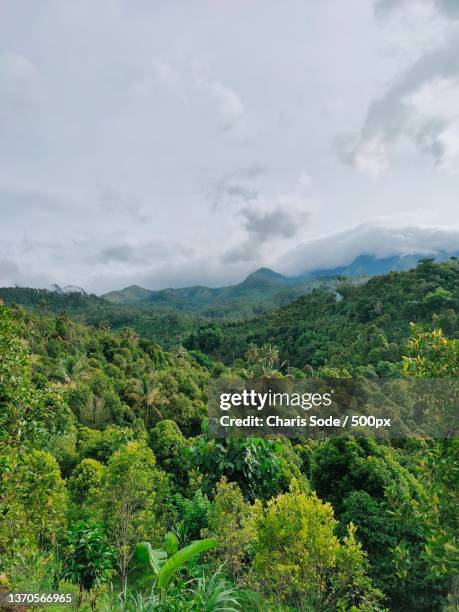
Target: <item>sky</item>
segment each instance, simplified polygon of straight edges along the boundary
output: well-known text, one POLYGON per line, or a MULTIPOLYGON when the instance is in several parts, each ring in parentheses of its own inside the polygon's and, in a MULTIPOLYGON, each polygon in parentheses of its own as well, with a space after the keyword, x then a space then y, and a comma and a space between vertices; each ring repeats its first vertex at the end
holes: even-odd
POLYGON ((151 289, 202 284, 218 286, 237 282, 262 265, 290 275, 318 267, 346 264, 359 253, 380 255, 459 248, 459 0, 235 0, 0 0, 0 284, 42 287, 73 284, 98 294, 137 283, 151 289))

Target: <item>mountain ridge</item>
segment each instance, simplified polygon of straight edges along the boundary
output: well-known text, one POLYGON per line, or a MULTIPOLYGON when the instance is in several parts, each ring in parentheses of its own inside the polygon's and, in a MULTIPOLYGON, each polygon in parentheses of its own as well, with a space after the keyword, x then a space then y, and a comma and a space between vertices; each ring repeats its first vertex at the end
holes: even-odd
POLYGON ((439 263, 451 257, 459 257, 459 252, 450 253, 442 252, 429 258, 422 254, 405 254, 379 258, 370 254, 360 254, 349 264, 331 268, 313 270, 294 276, 287 276, 266 267, 259 268, 245 277, 240 283, 214 288, 200 285, 178 288, 167 288, 156 290, 151 290, 135 285, 116 291, 109 292, 100 296, 113 304, 136 304, 186 307, 185 302, 197 302, 210 306, 217 301, 239 299, 247 295, 259 299, 268 298, 280 292, 294 293, 292 299, 309 291, 316 283, 327 282, 342 276, 366 278, 394 271, 404 271, 414 268, 421 259, 432 259, 439 263))
POLYGON ((134 284, 123 289, 100 296, 86 294, 83 290, 74 291, 74 286, 69 285, 55 290, 34 290, 26 288, 0 288, 0 297, 8 303, 32 303, 37 308, 50 308, 56 311, 67 311, 80 314, 83 319, 97 324, 105 320, 117 327, 129 324, 144 332, 147 318, 156 330, 163 326, 176 326, 180 333, 191 324, 190 320, 202 317, 209 319, 245 320, 285 305, 300 297, 320 288, 335 294, 338 300, 344 278, 347 286, 364 284, 373 277, 393 271, 399 272, 415 268, 420 259, 435 259, 442 262, 451 257, 457 257, 459 252, 451 253, 442 252, 434 258, 418 254, 392 256, 380 259, 373 255, 361 254, 350 263, 336 268, 317 270, 289 277, 266 267, 259 268, 248 275, 238 284, 214 288, 201 285, 181 288, 169 288, 158 290, 150 290, 134 284), (142 326, 135 323, 137 317, 143 321, 142 326))

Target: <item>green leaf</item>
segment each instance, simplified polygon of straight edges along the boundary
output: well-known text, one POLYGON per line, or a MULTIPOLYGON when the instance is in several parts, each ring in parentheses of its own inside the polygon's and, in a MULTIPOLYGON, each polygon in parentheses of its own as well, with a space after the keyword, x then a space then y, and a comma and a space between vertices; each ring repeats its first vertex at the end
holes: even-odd
POLYGON ((175 554, 178 550, 178 540, 176 535, 172 532, 167 532, 164 539, 165 541, 165 549, 167 553, 168 556, 170 557, 175 554))
POLYGON ((137 563, 142 566, 149 566, 152 568, 156 575, 158 575, 162 566, 167 558, 167 555, 165 551, 160 549, 152 549, 150 542, 141 542, 136 545, 134 556, 137 563))
POLYGON ((214 538, 207 538, 209 539, 199 540, 194 542, 177 552, 167 561, 161 570, 158 577, 158 585, 161 589, 167 587, 173 575, 184 566, 186 562, 194 556, 215 547, 218 544, 214 538))

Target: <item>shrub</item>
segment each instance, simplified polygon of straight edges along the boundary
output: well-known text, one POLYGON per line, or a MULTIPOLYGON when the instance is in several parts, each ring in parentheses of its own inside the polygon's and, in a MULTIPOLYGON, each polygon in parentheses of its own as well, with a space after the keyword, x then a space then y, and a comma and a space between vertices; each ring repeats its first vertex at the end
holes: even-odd
POLYGON ((230 575, 234 578, 239 578, 249 562, 255 537, 253 518, 259 510, 259 503, 252 506, 246 503, 240 489, 236 483, 228 483, 224 477, 216 486, 216 494, 208 515, 209 532, 217 539, 217 547, 213 555, 219 564, 224 563, 230 575))
POLYGON ((252 578, 258 587, 286 604, 296 606, 307 605, 316 610, 361 609, 370 604, 377 605, 382 593, 374 589, 366 573, 367 565, 365 553, 355 539, 355 528, 351 525, 342 544, 335 535, 336 521, 330 504, 324 503, 315 495, 309 496, 295 488, 289 493, 283 494, 268 502, 267 509, 257 520, 255 552, 252 568, 252 578))

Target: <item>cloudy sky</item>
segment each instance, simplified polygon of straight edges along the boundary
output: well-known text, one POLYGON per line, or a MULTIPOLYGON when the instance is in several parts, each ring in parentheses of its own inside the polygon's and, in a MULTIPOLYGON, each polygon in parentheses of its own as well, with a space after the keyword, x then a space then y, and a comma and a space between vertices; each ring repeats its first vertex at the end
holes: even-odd
POLYGON ((0 285, 75 284, 98 293, 136 283, 151 288, 201 284, 220 285, 238 281, 262 264, 290 274, 315 266, 336 265, 362 251, 383 254, 421 249, 459 248, 459 1, 451 0, 196 0, 0 0, 0 285))

